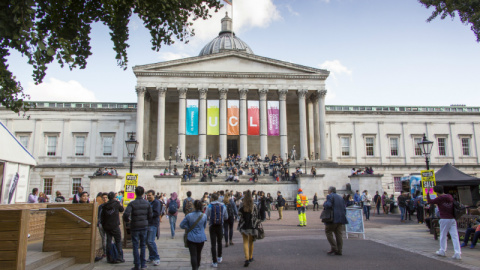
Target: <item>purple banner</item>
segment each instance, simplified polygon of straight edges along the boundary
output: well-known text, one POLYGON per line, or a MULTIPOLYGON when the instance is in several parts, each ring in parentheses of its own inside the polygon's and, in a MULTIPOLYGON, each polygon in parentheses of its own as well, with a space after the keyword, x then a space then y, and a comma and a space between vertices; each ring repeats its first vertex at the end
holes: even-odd
POLYGON ((279 101, 268 101, 267 103, 268 123, 268 136, 279 136, 279 127, 280 129, 279 122, 279 101))

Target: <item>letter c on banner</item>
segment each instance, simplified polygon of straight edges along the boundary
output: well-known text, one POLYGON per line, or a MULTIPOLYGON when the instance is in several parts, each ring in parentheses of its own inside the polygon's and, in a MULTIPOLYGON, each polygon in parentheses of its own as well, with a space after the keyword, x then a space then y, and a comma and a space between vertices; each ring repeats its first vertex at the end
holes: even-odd
POLYGON ((229 122, 230 126, 237 126, 238 124, 238 118, 235 116, 233 116, 229 118, 229 122), (235 122, 231 121, 234 120, 235 120, 235 122))
POLYGON ((217 126, 218 122, 218 118, 216 117, 214 117, 215 121, 215 122, 213 125, 211 120, 212 118, 213 117, 209 117, 209 125, 213 127, 217 126))

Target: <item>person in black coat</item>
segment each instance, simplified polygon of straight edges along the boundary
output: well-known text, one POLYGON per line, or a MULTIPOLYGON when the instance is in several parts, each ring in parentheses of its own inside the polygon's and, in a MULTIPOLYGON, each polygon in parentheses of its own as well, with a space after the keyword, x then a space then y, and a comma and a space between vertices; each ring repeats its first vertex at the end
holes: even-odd
POLYGON ((328 188, 328 194, 326 200, 323 205, 325 209, 333 209, 333 222, 329 223, 325 223, 325 233, 328 240, 331 246, 331 250, 326 254, 333 255, 342 255, 343 242, 342 235, 344 228, 344 224, 348 224, 346 216, 346 209, 345 204, 343 199, 340 195, 336 194, 336 188, 332 186, 328 188), (333 238, 333 234, 335 234, 335 239, 333 238))
POLYGON ((150 189, 147 193, 147 200, 150 204, 152 211, 152 217, 148 221, 147 245, 149 252, 149 257, 148 261, 153 262, 154 266, 158 266, 160 263, 160 258, 155 241, 156 237, 158 240, 159 234, 160 216, 162 208, 161 203, 155 197, 155 191, 150 189))
POLYGON ((116 261, 111 261, 111 257, 106 259, 113 263, 124 262, 126 261, 123 258, 123 254, 121 238, 121 231, 119 225, 120 225, 119 214, 124 211, 124 207, 120 203, 115 197, 115 192, 110 192, 107 196, 109 201, 101 205, 100 222, 104 231, 106 235, 106 249, 108 255, 108 250, 112 249, 112 238, 114 239, 115 243, 118 253, 118 257, 116 261))

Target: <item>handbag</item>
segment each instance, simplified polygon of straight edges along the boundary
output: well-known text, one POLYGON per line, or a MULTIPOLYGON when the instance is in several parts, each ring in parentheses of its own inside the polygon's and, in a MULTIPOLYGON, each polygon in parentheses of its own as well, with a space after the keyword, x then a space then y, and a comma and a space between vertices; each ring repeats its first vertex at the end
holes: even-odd
POLYGON ((260 223, 257 228, 257 230, 256 239, 260 239, 258 240, 264 239, 265 235, 264 228, 263 230, 263 225, 260 223))
POLYGON ((188 241, 187 237, 190 232, 196 227, 202 218, 204 214, 202 213, 197 219, 193 225, 194 226, 191 226, 187 231, 187 229, 185 230, 184 239, 184 245, 187 249, 188 247, 187 241, 188 241))
POLYGON ((324 208, 320 216, 321 221, 324 223, 332 223, 333 221, 333 212, 334 202, 334 198, 332 198, 332 208, 324 208))

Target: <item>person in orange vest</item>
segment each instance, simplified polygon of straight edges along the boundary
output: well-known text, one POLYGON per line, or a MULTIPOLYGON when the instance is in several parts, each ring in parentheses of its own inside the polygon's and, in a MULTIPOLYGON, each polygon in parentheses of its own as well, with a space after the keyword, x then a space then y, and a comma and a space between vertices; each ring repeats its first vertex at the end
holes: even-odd
POLYGON ((296 199, 296 204, 298 212, 299 220, 300 224, 296 226, 302 227, 307 226, 306 212, 306 208, 308 205, 308 200, 307 196, 303 194, 303 190, 300 188, 299 190, 298 188, 298 193, 296 199))

